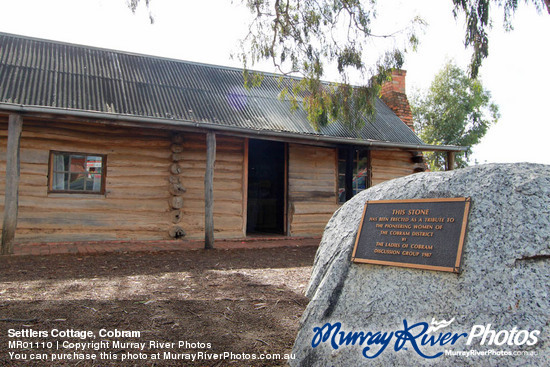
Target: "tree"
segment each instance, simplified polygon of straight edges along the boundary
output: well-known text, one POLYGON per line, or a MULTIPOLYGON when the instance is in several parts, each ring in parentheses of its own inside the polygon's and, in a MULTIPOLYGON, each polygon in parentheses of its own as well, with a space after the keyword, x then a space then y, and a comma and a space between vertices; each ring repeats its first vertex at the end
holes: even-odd
MULTIPOLYGON (((490 92, 483 88, 482 84, 479 80, 469 78, 467 74, 452 62, 448 62, 435 77, 427 93, 422 94, 416 93, 411 100, 412 112, 416 131, 425 143, 437 145, 452 145, 467 146, 468 150, 463 154, 456 155, 456 163, 459 168, 468 166, 468 157, 472 149, 486 133, 489 127, 496 122, 500 116, 498 106, 492 102, 490 92)), ((445 165, 445 157, 443 153, 432 152, 424 154, 431 170, 442 170, 445 165)))
MULTIPOLYGON (((261 82, 261 75, 245 72, 259 61, 270 60, 282 75, 296 75, 302 78, 281 80, 281 97, 289 99, 295 109, 302 100, 312 126, 317 128, 335 120, 343 121, 353 130, 359 129, 363 120, 357 114, 374 115, 374 100, 379 96, 381 84, 390 78, 390 69, 402 67, 406 53, 418 45, 418 34, 425 24, 421 18, 414 18, 400 29, 389 32, 378 33, 374 28, 378 8, 375 0, 233 0, 242 2, 250 11, 253 17, 247 33, 241 43, 241 50, 237 55, 244 65, 246 85, 251 86, 261 82), (333 84, 320 82, 328 74, 330 69, 336 70, 340 80, 333 84), (380 54, 379 49, 386 50, 380 54)), ((518 7, 518 0, 452 0, 454 5, 453 14, 457 17, 464 13, 466 24, 465 47, 474 49, 470 69, 470 77, 476 78, 483 60, 488 56, 489 48, 488 30, 492 24, 492 8, 503 8, 505 29, 512 30, 512 17, 518 7)), ((550 0, 524 0, 534 5, 539 11, 545 6, 550 10, 550 0)), ((142 0, 126 0, 133 12, 142 0)), ((143 0, 149 8, 151 0, 143 0)))
POLYGON ((420 18, 414 18, 401 29, 388 33, 377 33, 373 24, 376 17, 376 0, 246 0, 246 5, 253 15, 248 33, 241 42, 241 51, 238 56, 246 68, 261 60, 270 60, 275 68, 284 75, 299 75, 301 79, 291 79, 289 84, 282 85, 282 96, 287 98, 296 106, 301 99, 311 123, 317 128, 335 120, 343 121, 353 130, 359 129, 364 121, 357 113, 373 115, 375 99, 379 96, 381 84, 389 78, 391 68, 401 68, 407 51, 416 47, 418 40, 416 34, 424 23, 420 18), (320 82, 330 67, 339 75, 338 83, 330 84, 320 82), (373 42, 393 39, 392 45, 385 44, 386 51, 379 55, 373 42), (351 86, 351 75, 355 76, 355 86, 351 86))
MULTIPOLYGON (((460 14, 464 14, 466 21, 466 32, 464 42, 466 48, 472 47, 473 51, 472 58, 470 64, 470 75, 473 79, 477 77, 481 66, 484 59, 488 57, 489 51, 489 39, 488 32, 491 28, 493 23, 491 10, 493 6, 502 8, 504 13, 504 24, 505 30, 509 31, 513 29, 512 18, 518 7, 519 0, 453 0, 454 8, 453 13, 456 19, 460 14)), ((525 0, 525 3, 532 3, 540 14, 545 5, 550 15, 550 0, 525 0)))
MULTIPOLYGON (((300 78, 281 78, 281 97, 290 100, 293 107, 297 108, 301 100, 311 123, 316 129, 336 119, 344 122, 353 130, 359 129, 364 121, 358 114, 374 115, 375 100, 379 96, 381 84, 390 78, 390 69, 402 67, 405 52, 415 48, 418 42, 417 33, 424 24, 420 18, 413 18, 403 28, 386 33, 378 33, 372 28, 376 15, 376 0, 240 0, 250 11, 253 17, 249 25, 249 31, 240 42, 240 50, 235 56, 242 61, 245 71, 245 85, 251 87, 261 82, 262 76, 248 71, 259 61, 270 60, 275 68, 284 76, 299 76, 300 78), (325 83, 321 81, 331 67, 339 76, 337 83, 325 83), (386 43, 390 44, 378 47, 380 43, 386 43), (385 50, 382 54, 376 50, 385 50)), ((127 0, 131 9, 135 10, 142 0, 127 0)), ((145 0, 148 7, 151 0, 145 0)))

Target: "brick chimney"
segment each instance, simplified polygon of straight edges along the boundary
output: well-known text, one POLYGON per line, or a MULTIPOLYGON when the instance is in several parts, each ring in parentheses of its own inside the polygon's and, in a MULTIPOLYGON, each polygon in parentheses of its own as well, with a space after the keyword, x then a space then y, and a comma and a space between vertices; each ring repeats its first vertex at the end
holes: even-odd
POLYGON ((411 109, 406 95, 405 86, 406 71, 394 69, 392 72, 392 80, 384 83, 381 89, 381 98, 388 107, 408 126, 414 131, 412 115, 411 109))

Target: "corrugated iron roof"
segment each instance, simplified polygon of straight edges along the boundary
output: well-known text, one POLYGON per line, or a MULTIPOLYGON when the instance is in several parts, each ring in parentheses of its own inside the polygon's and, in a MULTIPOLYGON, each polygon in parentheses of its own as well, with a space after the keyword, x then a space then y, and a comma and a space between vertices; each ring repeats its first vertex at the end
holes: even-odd
POLYGON ((379 141, 423 145, 422 141, 379 99, 376 103, 376 116, 374 121, 367 122, 359 133, 352 132, 340 123, 332 123, 318 132, 309 124, 305 112, 300 109, 293 112, 288 101, 281 101, 278 97, 280 90, 276 75, 267 73, 260 87, 244 89, 242 69, 216 66, 45 40, 0 33, 0 103, 97 112, 138 117, 187 121, 253 130, 259 130, 326 137, 358 138, 379 141))

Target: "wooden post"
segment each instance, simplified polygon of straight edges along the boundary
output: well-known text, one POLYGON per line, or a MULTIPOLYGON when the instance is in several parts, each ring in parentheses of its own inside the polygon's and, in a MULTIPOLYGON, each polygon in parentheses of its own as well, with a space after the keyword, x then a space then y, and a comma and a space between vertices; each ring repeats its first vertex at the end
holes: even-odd
POLYGON ((20 140, 22 129, 23 120, 21 115, 15 114, 9 115, 8 138, 6 156, 6 176, 5 191, 4 212, 1 243, 1 255, 13 254, 13 245, 17 221, 18 209, 18 196, 20 172, 20 140))
POLYGON ((453 170, 455 166, 455 152, 449 151, 448 150, 447 155, 446 170, 453 170))
POLYGON ((213 192, 214 176, 214 169, 216 154, 216 140, 215 133, 208 131, 206 139, 206 166, 204 186, 205 190, 205 248, 210 249, 214 248, 214 220, 213 216, 214 202, 213 192))

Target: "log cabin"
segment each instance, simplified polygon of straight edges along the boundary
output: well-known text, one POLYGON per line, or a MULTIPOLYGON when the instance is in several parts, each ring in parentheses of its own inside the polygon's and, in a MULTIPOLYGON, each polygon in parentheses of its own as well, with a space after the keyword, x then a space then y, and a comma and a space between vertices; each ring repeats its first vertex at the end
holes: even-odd
POLYGON ((362 190, 387 180, 425 170, 421 151, 447 151, 451 169, 452 157, 462 147, 426 145, 415 135, 405 91, 405 71, 395 70, 392 81, 383 86, 381 98, 376 101, 376 116, 366 121, 362 130, 353 132, 336 122, 315 131, 303 110, 291 111, 290 102, 279 98, 279 75, 265 74, 261 86, 250 89, 243 88, 243 73, 241 69, 203 64, 0 33, 0 170, 7 173, 0 176, 0 206, 3 213, 2 230, 2 249, 9 254, 14 243, 122 240, 205 239, 205 247, 211 247, 214 239, 242 238, 259 234, 287 236, 319 236, 333 213, 341 204, 362 190))

